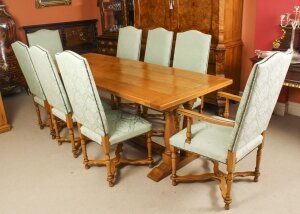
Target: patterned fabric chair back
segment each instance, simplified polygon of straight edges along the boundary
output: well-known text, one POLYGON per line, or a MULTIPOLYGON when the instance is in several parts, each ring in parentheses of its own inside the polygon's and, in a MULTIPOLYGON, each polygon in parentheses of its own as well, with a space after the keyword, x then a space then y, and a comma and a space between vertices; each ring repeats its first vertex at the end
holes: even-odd
POLYGON ((31 93, 40 98, 45 101, 45 95, 41 85, 34 67, 31 60, 29 53, 28 46, 22 43, 22 42, 17 41, 12 44, 12 47, 17 59, 23 74, 25 78, 31 93))
POLYGON ((242 148, 259 136, 266 130, 277 101, 281 89, 289 66, 291 61, 292 56, 291 52, 286 53, 278 52, 255 64, 253 67, 247 82, 239 107, 236 118, 236 123, 232 135, 233 142, 231 150, 236 151, 242 148))
POLYGON ((53 59, 55 58, 55 54, 63 51, 63 48, 59 32, 58 30, 54 30, 42 29, 32 33, 28 33, 27 36, 29 46, 39 45, 49 51, 50 54, 53 59))
POLYGON ((177 33, 176 43, 175 48, 173 64, 173 67, 197 72, 206 73, 207 71, 209 55, 211 42, 211 35, 205 34, 195 30, 192 30, 181 33, 177 33))
POLYGON ((148 33, 147 42, 146 44, 145 57, 144 61, 150 63, 166 66, 169 66, 173 37, 173 32, 165 30, 164 28, 155 28, 157 29, 149 30, 148 33))
POLYGON ((73 110, 73 114, 76 120, 84 126, 96 133, 104 136, 109 133, 107 120, 105 114, 93 77, 90 68, 86 59, 75 53, 71 51, 65 51, 62 53, 56 54, 56 58, 57 62, 63 81, 68 96, 73 110))
POLYGON ((29 48, 29 53, 38 76, 45 93, 47 100, 51 106, 59 110, 65 114, 72 112, 71 108, 66 92, 59 75, 57 69, 49 52, 43 48, 39 46, 33 46, 29 48))
POLYGON ((128 27, 121 28, 119 32, 117 50, 117 57, 122 58, 134 60, 139 60, 140 55, 141 39, 142 34, 142 30, 136 28, 131 26, 126 26, 128 27))

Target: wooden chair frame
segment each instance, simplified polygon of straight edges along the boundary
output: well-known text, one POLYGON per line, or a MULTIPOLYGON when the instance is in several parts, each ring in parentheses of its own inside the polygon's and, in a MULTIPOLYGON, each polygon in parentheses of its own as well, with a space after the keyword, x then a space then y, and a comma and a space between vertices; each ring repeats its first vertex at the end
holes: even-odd
POLYGON ((110 157, 110 147, 109 136, 105 135, 107 136, 102 137, 102 141, 101 147, 103 151, 105 156, 103 160, 89 160, 88 158, 86 144, 86 137, 81 134, 80 130, 81 124, 77 123, 78 130, 81 141, 81 144, 83 156, 83 165, 84 163, 86 169, 88 169, 92 166, 106 166, 107 172, 107 180, 110 187, 114 186, 116 170, 118 166, 122 164, 139 165, 148 165, 150 169, 153 166, 152 149, 151 131, 147 133, 146 134, 147 150, 148 152, 147 159, 136 160, 132 160, 128 159, 122 157, 121 154, 123 151, 122 146, 123 148, 123 143, 118 143, 117 147, 115 151, 115 157, 113 158, 110 157))
MULTIPOLYGON (((227 173, 223 172, 219 169, 219 163, 217 160, 209 159, 213 164, 213 172, 199 175, 194 175, 178 176, 176 173, 178 151, 175 147, 171 145, 172 159, 172 173, 171 178, 173 186, 176 186, 178 182, 190 181, 194 181, 217 180, 220 182, 219 185, 221 192, 221 194, 224 200, 226 210, 230 210, 230 205, 232 201, 231 194, 231 189, 233 181, 235 177, 239 177, 254 176, 254 181, 257 182, 260 175, 260 166, 262 150, 264 144, 265 138, 265 132, 262 133, 263 139, 262 143, 257 147, 256 164, 254 171, 235 172, 236 159, 236 155, 233 151, 228 151, 226 164, 227 166, 227 173)), ((205 121, 211 123, 225 126, 234 127, 234 122, 226 121, 208 116, 203 114, 188 110, 184 109, 178 109, 177 113, 186 117, 187 117, 187 122, 186 143, 191 143, 191 132, 192 118, 205 121)), ((228 117, 229 115, 229 100, 240 101, 241 97, 227 93, 223 92, 219 92, 217 95, 226 99, 225 112, 224 114, 228 117)))

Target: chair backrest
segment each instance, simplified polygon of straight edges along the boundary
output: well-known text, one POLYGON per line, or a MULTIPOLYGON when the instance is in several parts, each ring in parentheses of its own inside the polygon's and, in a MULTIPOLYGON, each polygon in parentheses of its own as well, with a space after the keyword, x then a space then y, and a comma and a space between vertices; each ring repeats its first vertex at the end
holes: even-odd
POLYGON ((59 32, 58 30, 54 30, 42 29, 32 33, 28 33, 27 35, 28 41, 29 46, 39 45, 49 51, 50 54, 53 59, 55 58, 55 54, 63 51, 63 48, 59 32))
POLYGON ((57 69, 49 52, 43 48, 39 46, 33 46, 29 48, 29 53, 36 71, 39 79, 42 86, 47 99, 48 103, 55 108, 66 114, 72 111, 66 92, 58 73, 57 69))
POLYGON ((131 26, 126 26, 128 27, 121 28, 119 31, 118 41, 117 50, 117 57, 135 60, 139 60, 140 55, 141 39, 142 34, 142 30, 136 28, 131 26))
POLYGON ((253 67, 247 82, 239 107, 236 117, 236 123, 232 133, 233 140, 232 149, 234 151, 242 148, 259 136, 266 130, 277 101, 281 89, 289 66, 292 58, 292 53, 290 52, 286 53, 278 52, 255 64, 253 67))
POLYGON ((29 54, 28 46, 22 43, 22 42, 17 41, 12 44, 12 47, 23 74, 25 78, 31 93, 43 100, 45 100, 45 95, 42 87, 39 80, 36 72, 29 54))
POLYGON ((192 30, 181 33, 177 33, 175 48, 173 63, 173 67, 197 72, 206 73, 207 71, 209 55, 211 42, 211 35, 205 34, 201 32, 195 30, 192 30))
POLYGON ((157 29, 150 30, 148 31, 148 35, 146 45, 145 56, 144 61, 150 63, 166 66, 169 66, 173 37, 173 32, 165 30, 164 28, 155 28, 157 29))
POLYGON ((65 51, 59 54, 56 54, 56 58, 59 69, 60 70, 64 85, 71 104, 74 116, 77 121, 89 129, 102 136, 104 136, 109 133, 107 120, 105 114, 93 77, 90 68, 86 59, 75 53, 71 51, 65 51))

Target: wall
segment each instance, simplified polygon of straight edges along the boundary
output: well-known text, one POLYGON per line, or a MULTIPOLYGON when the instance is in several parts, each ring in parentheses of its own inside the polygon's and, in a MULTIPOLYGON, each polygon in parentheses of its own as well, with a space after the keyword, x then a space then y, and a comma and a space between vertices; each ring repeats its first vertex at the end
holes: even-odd
POLYGON ((92 19, 98 19, 98 22, 100 22, 99 8, 97 6, 97 0, 72 0, 72 4, 69 6, 55 6, 36 9, 35 6, 35 0, 3 0, 3 2, 6 6, 7 11, 9 12, 14 19, 17 25, 17 35, 19 40, 25 41, 25 36, 23 30, 20 28, 23 26, 41 24, 60 22, 64 22, 81 20, 92 19))

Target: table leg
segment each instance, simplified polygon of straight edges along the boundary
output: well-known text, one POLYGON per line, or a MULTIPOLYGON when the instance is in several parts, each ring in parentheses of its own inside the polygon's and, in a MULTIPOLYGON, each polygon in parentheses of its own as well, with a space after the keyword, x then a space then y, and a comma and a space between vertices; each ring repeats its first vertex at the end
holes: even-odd
MULTIPOLYGON (((166 112, 165 113, 165 121, 166 119, 165 128, 164 140, 165 146, 165 150, 163 154, 162 155, 162 162, 149 173, 148 176, 151 179, 158 182, 159 181, 167 176, 171 174, 171 167, 172 169, 171 160, 171 154, 169 138, 176 132, 176 110, 171 110, 166 112)), ((179 155, 181 156, 177 158, 178 162, 177 167, 180 168, 198 157, 199 156, 190 153, 186 153, 184 152, 179 155)))

